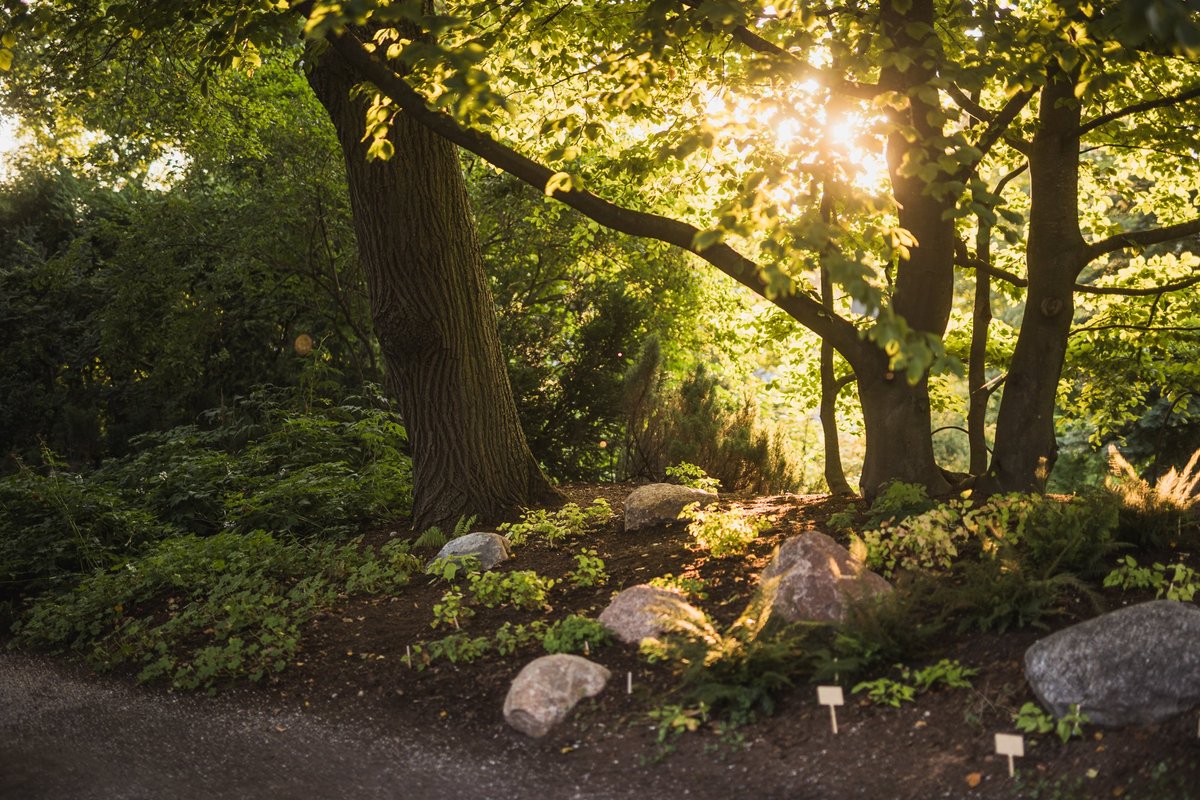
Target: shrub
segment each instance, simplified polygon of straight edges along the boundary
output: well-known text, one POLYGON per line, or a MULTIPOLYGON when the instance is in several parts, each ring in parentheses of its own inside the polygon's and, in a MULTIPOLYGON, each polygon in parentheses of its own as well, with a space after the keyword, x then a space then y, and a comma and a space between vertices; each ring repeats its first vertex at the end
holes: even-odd
POLYGON ((578 615, 570 615, 556 622, 547 628, 541 638, 543 648, 549 653, 581 653, 592 650, 609 642, 611 637, 607 630, 598 620, 578 615))
POLYGON ((606 500, 597 498, 587 508, 580 508, 576 503, 568 503, 556 511, 538 509, 525 511, 519 522, 501 524, 497 530, 515 545, 521 545, 532 536, 539 536, 549 544, 555 545, 567 539, 581 535, 589 528, 606 524, 612 517, 611 508, 606 500))
POLYGON ((735 722, 745 722, 758 713, 772 714, 778 693, 792 684, 792 679, 804 669, 803 649, 808 630, 799 626, 768 625, 769 615, 759 596, 727 630, 721 632, 704 613, 694 609, 685 615, 678 608, 668 619, 668 631, 661 639, 643 641, 643 651, 652 658, 669 660, 679 672, 681 694, 689 705, 702 705, 718 713, 725 713, 735 722))
POLYGON ((681 462, 676 465, 667 467, 665 471, 666 477, 681 485, 710 492, 717 492, 720 487, 720 481, 708 476, 702 468, 687 462, 681 462))
POLYGON ((499 606, 509 605, 528 610, 538 609, 545 606, 547 594, 556 584, 555 580, 539 576, 534 570, 520 570, 507 573, 487 572, 468 574, 468 586, 474 601, 491 608, 499 606))
POLYGON ((715 504, 701 510, 699 503, 691 503, 681 511, 680 518, 691 518, 688 528, 688 533, 700 548, 708 550, 713 557, 720 558, 743 554, 762 531, 771 527, 772 522, 769 518, 747 516, 734 509, 721 512, 715 504))
POLYGON ((574 587, 582 588, 600 586, 607 582, 609 577, 605 569, 605 562, 597 554, 596 549, 585 549, 574 556, 576 567, 568 576, 569 581, 574 587))
POLYGON ((1195 514, 1200 507, 1200 449, 1194 453, 1182 470, 1171 469, 1152 486, 1140 477, 1115 446, 1109 445, 1110 476, 1107 483, 1108 490, 1117 497, 1120 504, 1120 530, 1122 538, 1141 547, 1161 548, 1172 542, 1181 542, 1187 534, 1195 534, 1200 527, 1200 518, 1195 514))
POLYGON ((225 532, 204 538, 189 534, 158 543, 143 556, 90 576, 70 592, 48 593, 38 598, 14 630, 18 644, 58 650, 78 650, 98 669, 129 663, 140 666, 139 681, 167 677, 176 688, 214 687, 221 680, 240 676, 255 680, 284 669, 299 647, 301 626, 319 609, 332 603, 339 592, 394 589, 406 582, 415 563, 400 543, 379 554, 361 550, 359 539, 346 544, 322 543, 310 546, 279 540, 264 531, 245 534, 225 532))

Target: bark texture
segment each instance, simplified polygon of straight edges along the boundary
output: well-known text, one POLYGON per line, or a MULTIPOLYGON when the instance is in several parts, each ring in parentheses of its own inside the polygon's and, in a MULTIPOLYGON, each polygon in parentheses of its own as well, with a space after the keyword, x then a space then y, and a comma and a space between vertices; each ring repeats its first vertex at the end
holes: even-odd
POLYGON ((1073 316, 1074 282, 1088 259, 1078 219, 1078 189, 1080 106, 1074 95, 1075 78, 1055 69, 1041 95, 1039 125, 1029 152, 1031 203, 1027 257, 1029 284, 1021 326, 998 413, 995 445, 990 468, 980 486, 984 493, 1019 491, 1042 491, 1058 454, 1054 425, 1055 399, 1073 316))
POLYGON ((313 64, 308 81, 333 122, 343 150, 360 259, 367 279, 374 324, 384 360, 386 388, 397 401, 411 441, 414 477, 414 526, 445 525, 471 513, 492 519, 508 508, 558 498, 530 452, 520 427, 498 339, 495 313, 455 146, 398 112, 389 133, 396 153, 389 161, 367 161, 363 100, 351 98, 351 90, 360 80, 337 52, 330 49, 313 64))

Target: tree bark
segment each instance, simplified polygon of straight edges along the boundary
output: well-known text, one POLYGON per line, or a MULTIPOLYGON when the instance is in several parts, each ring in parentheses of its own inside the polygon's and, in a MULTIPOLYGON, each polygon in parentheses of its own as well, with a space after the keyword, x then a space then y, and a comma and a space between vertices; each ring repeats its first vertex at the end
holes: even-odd
MULTIPOLYGON (((967 422, 969 447, 969 473, 974 476, 982 475, 988 468, 988 453, 986 437, 986 418, 991 392, 987 386, 986 363, 989 326, 992 319, 991 302, 991 274, 985 269, 976 269, 975 274, 975 288, 968 370, 968 386, 969 398, 967 422)), ((990 266, 992 226, 980 219, 976 243, 976 256, 985 264, 990 266)))
MULTIPOLYGON (((831 342, 822 337, 820 357, 820 385, 821 389, 819 412, 822 429, 824 452, 824 475, 829 492, 836 495, 854 494, 845 476, 840 451, 839 434, 836 415, 837 399, 841 386, 834 373, 834 348, 831 342)), ((828 270, 821 268, 821 304, 832 312, 833 300, 833 289, 828 270)))
POLYGON ((451 525, 461 516, 477 515, 488 520, 515 506, 559 499, 530 452, 520 426, 498 339, 495 311, 483 266, 460 165, 454 145, 397 112, 389 135, 396 152, 389 161, 368 161, 363 101, 350 98, 350 91, 360 80, 336 51, 321 54, 309 72, 309 84, 333 121, 344 155, 359 256, 367 278, 374 324, 384 361, 386 388, 396 400, 410 439, 414 474, 414 528, 451 525))
POLYGON ((1056 394, 1073 317, 1073 286, 1086 260, 1086 246, 1079 227, 1078 192, 1080 106, 1074 95, 1075 78, 1054 68, 1041 95, 1038 128, 1029 152, 1031 199, 1027 261, 1029 283, 1021 327, 1001 400, 991 466, 979 487, 983 493, 1018 491, 1042 491, 1057 456, 1054 416, 1056 394))

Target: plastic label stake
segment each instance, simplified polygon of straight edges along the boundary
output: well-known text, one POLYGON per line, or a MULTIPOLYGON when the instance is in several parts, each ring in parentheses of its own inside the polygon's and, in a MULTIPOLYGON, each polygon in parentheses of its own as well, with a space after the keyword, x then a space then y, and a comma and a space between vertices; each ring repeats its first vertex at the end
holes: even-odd
POLYGON ((1009 774, 1012 778, 1015 774, 1014 757, 1024 757, 1024 741, 1023 736, 1010 734, 996 733, 995 738, 995 746, 997 754, 1007 756, 1009 774))
POLYGON ((838 686, 818 686, 817 689, 819 704, 829 706, 831 718, 832 732, 838 734, 838 724, 836 714, 836 707, 844 704, 844 697, 842 687, 838 686))

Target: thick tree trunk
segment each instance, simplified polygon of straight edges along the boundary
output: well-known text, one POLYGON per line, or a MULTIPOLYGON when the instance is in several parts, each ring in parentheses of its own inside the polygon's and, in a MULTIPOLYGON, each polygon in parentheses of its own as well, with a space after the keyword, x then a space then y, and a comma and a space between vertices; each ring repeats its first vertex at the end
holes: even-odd
MULTIPOLYGON (((897 205, 900 227, 910 232, 917 241, 906 256, 898 260, 892 307, 915 331, 943 336, 953 302, 954 224, 948 212, 955 206, 953 193, 937 182, 950 179, 944 174, 930 180, 917 175, 919 166, 937 162, 943 123, 941 107, 916 90, 933 79, 938 46, 933 36, 934 6, 932 0, 914 0, 910 3, 885 2, 882 7, 882 26, 898 50, 925 52, 902 69, 892 66, 881 71, 880 86, 909 95, 909 109, 895 113, 901 125, 913 127, 919 135, 910 142, 911 131, 899 130, 889 136, 886 148, 890 179, 897 205)), ((867 450, 860 485, 865 497, 872 498, 883 484, 893 479, 924 484, 933 495, 949 493, 950 488, 934 459, 927 376, 911 386, 902 374, 892 375, 885 355, 877 349, 859 362, 851 359, 857 377, 866 430, 867 450)))
POLYGON ((366 160, 364 102, 349 96, 358 80, 335 51, 326 51, 312 67, 308 81, 333 122, 344 153, 359 254, 368 282, 374 325, 384 359, 386 387, 396 400, 411 441, 414 476, 414 527, 453 524, 460 516, 476 514, 488 520, 515 506, 558 498, 531 454, 520 426, 497 336, 495 311, 483 266, 455 146, 397 113, 389 133, 396 152, 388 162, 366 160))
POLYGON ((1078 187, 1080 107, 1074 95, 1075 79, 1056 70, 1043 90, 1040 103, 1039 126, 1030 151, 1031 203, 1027 261, 1029 284, 1021 327, 1001 400, 991 466, 980 487, 986 494, 998 491, 1042 491, 1057 456, 1054 416, 1056 396, 1073 316, 1073 285, 1085 261, 1085 245, 1078 222, 1078 187))
POLYGON ((823 339, 821 344, 820 365, 821 396, 819 410, 824 446, 824 476, 830 493, 835 495, 854 494, 845 476, 840 451, 839 434, 836 416, 836 407, 840 386, 835 376, 833 363, 834 349, 831 343, 823 339))
POLYGON ((934 496, 949 493, 950 486, 938 468, 933 452, 928 387, 925 378, 915 385, 910 385, 901 374, 890 378, 886 368, 886 356, 879 352, 877 369, 866 371, 856 369, 866 437, 866 450, 860 486, 865 498, 873 499, 883 485, 891 481, 901 481, 922 484, 934 496))

